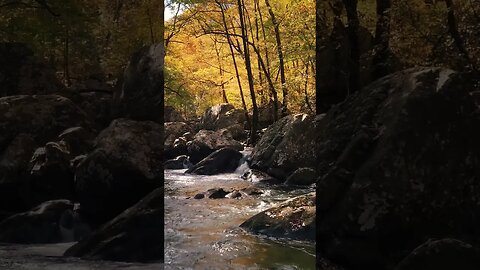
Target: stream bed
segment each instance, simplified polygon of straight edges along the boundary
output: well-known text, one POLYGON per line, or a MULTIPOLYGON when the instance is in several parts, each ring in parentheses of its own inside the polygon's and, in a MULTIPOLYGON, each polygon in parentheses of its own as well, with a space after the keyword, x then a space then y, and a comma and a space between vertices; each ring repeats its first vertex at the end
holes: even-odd
POLYGON ((292 190, 262 187, 264 194, 260 195, 244 197, 240 199, 193 199, 195 195, 213 188, 222 188, 227 191, 236 190, 252 186, 252 182, 241 179, 241 173, 223 174, 212 176, 191 175, 182 173, 186 170, 165 170, 165 269, 315 269, 315 244, 310 242, 275 239, 248 233, 238 226, 252 216, 290 198, 310 192, 311 189, 297 189, 292 190))

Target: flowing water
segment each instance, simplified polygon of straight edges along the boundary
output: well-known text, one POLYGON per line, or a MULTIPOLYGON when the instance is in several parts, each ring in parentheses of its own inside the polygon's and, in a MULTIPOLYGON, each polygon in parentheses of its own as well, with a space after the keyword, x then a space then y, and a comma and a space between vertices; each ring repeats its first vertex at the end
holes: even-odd
POLYGON ((61 243, 59 244, 25 245, 11 244, 0 244, 0 269, 3 270, 98 270, 114 270, 118 269, 125 270, 141 270, 162 269, 164 265, 160 264, 121 263, 119 262, 101 261, 95 261, 83 260, 76 258, 67 258, 62 256, 65 250, 75 243, 61 243))
POLYGON ((242 167, 238 173, 204 176, 183 174, 184 170, 165 170, 165 269, 315 269, 315 251, 314 244, 308 242, 274 239, 251 234, 238 227, 241 223, 256 214, 290 198, 312 191, 313 190, 290 190, 267 187, 261 187, 265 194, 257 196, 250 196, 239 199, 194 199, 195 194, 206 191, 211 188, 222 188, 226 190, 239 190, 254 184, 240 178, 242 167))

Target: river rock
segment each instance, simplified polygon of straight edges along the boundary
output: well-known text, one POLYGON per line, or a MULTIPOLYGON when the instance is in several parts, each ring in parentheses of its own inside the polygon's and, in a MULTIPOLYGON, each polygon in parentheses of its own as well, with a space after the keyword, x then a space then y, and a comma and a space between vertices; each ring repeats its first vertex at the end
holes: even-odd
POLYGON ((164 241, 163 220, 164 211, 163 206, 164 195, 163 188, 158 188, 134 205, 95 231, 90 235, 67 250, 64 255, 84 258, 133 262, 163 261, 164 253, 164 241))
POLYGON ((168 160, 163 164, 164 169, 170 169, 174 170, 183 169, 188 169, 192 167, 193 166, 191 162, 189 161, 188 156, 184 155, 180 156, 178 156, 178 157, 174 159, 168 160))
POLYGON ((151 120, 159 123, 163 123, 163 60, 164 52, 163 43, 143 47, 133 54, 125 71, 121 87, 118 88, 114 96, 114 107, 116 116, 130 118, 136 120, 151 120))
POLYGON ((73 210, 73 204, 67 200, 56 200, 45 202, 27 212, 16 214, 0 222, 0 242, 29 244, 40 243, 54 243, 63 241, 62 230, 62 225, 60 221, 63 213, 68 210, 73 210))
POLYGON ((289 175, 299 168, 308 167, 314 168, 316 163, 315 152, 315 140, 317 136, 316 127, 316 122, 314 117, 304 114, 296 114, 284 117, 269 127, 254 148, 252 155, 250 167, 259 170, 264 171, 278 179, 285 181, 289 175))
POLYGON ((234 149, 240 151, 244 149, 243 145, 239 142, 235 140, 227 133, 221 133, 217 131, 204 130, 200 130, 195 136, 193 141, 189 142, 187 145, 188 156, 190 157, 190 161, 195 164, 202 160, 215 151, 224 148, 229 148, 234 149))
POLYGON ((315 192, 313 192, 308 194, 296 197, 286 201, 277 206, 264 211, 252 217, 239 226, 255 233, 259 233, 274 237, 287 237, 293 239, 300 239, 304 240, 315 241, 315 192))
POLYGON ((223 148, 214 152, 201 161, 196 164, 191 168, 186 171, 186 173, 194 174, 207 175, 213 175, 223 173, 230 173, 235 171, 238 167, 243 156, 240 152, 234 149, 228 148, 223 148))
POLYGON ((33 52, 25 43, 2 42, 0 45, 0 97, 18 95, 49 94, 58 94, 65 91, 65 87, 57 78, 54 70, 45 63, 34 56, 33 52))
POLYGON ((402 260, 395 270, 421 270, 428 269, 445 270, 454 269, 471 270, 480 269, 480 250, 459 240, 446 238, 447 239, 435 240, 429 240, 415 249, 412 253, 402 260))
POLYGON ((210 130, 217 130, 239 124, 243 126, 246 119, 246 115, 244 110, 240 109, 235 109, 233 105, 227 103, 223 103, 211 107, 206 110, 201 120, 201 124, 203 129, 210 130))
POLYGON ((290 175, 287 179, 285 183, 289 185, 310 185, 316 182, 316 173, 314 169, 310 168, 299 168, 290 175))
POLYGON ((94 222, 104 222, 112 218, 141 199, 147 194, 160 185, 163 175, 162 161, 163 145, 162 126, 154 122, 148 121, 141 122, 125 119, 116 119, 96 137, 95 148, 77 167, 75 173, 75 188, 78 199, 86 215, 94 222))
POLYGON ((206 193, 206 197, 208 197, 210 199, 220 199, 225 198, 226 195, 230 193, 231 192, 226 191, 222 188, 212 188, 214 189, 209 189, 206 193))
POLYGON ((461 239, 480 239, 480 184, 479 180, 480 170, 480 115, 479 110, 469 92, 476 89, 476 82, 469 75, 442 68, 415 68, 396 73, 378 80, 329 111, 318 124, 317 155, 317 172, 319 176, 317 212, 320 216, 317 226, 318 251, 339 263, 357 269, 385 268, 389 265, 395 265, 402 258, 395 255, 405 250, 412 250, 429 238, 454 237, 461 239))

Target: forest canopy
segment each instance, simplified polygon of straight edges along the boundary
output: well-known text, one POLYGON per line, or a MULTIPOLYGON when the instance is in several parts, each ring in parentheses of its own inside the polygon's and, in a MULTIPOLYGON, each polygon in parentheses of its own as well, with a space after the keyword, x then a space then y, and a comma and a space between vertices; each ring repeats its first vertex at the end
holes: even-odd
POLYGON ((0 41, 5 42, 20 42, 28 44, 34 51, 36 55, 47 60, 59 73, 66 83, 93 75, 110 74, 116 77, 122 72, 133 52, 142 46, 161 42, 163 20, 161 2, 154 0, 117 0, 113 1, 101 0, 96 1, 80 0, 0 0, 0 41))
POLYGON ((225 0, 219 1, 167 1, 166 8, 176 15, 165 23, 166 60, 165 103, 175 108, 189 117, 203 113, 205 109, 215 104, 229 102, 237 108, 244 108, 251 112, 253 105, 261 106, 271 104, 276 100, 278 104, 278 114, 284 107, 290 112, 314 113, 315 107, 315 4, 313 0, 293 0, 269 1, 261 0, 249 1, 225 0))

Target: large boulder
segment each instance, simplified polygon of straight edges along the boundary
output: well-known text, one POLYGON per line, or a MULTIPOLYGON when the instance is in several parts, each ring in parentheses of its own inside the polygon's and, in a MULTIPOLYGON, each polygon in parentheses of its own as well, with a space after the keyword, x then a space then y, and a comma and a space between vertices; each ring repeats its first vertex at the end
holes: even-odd
POLYGON ((32 50, 25 43, 0 43, 0 97, 18 95, 45 94, 50 94, 62 92, 66 89, 61 82, 56 78, 55 71, 45 63, 36 58, 32 50))
POLYGON ((244 147, 241 143, 237 141, 232 138, 230 133, 226 132, 218 131, 204 130, 200 130, 194 137, 192 141, 187 144, 187 149, 190 160, 194 165, 215 151, 224 148, 229 148, 234 149, 240 151, 244 149, 244 147))
POLYGON ((161 125, 150 121, 139 122, 126 119, 116 119, 110 125, 97 136, 94 149, 77 167, 75 173, 75 190, 79 201, 86 216, 94 223, 102 223, 112 218, 135 203, 161 184, 163 171, 162 165, 163 145, 163 129, 161 125))
POLYGON ((41 204, 27 212, 16 214, 0 222, 0 242, 29 244, 38 243, 52 243, 64 241, 64 233, 66 229, 63 226, 62 222, 62 217, 68 210, 72 211, 74 204, 67 200, 56 200, 54 201, 48 201, 41 204))
MULTIPOLYGON (((266 104, 259 106, 258 111, 258 127, 261 129, 266 128, 275 122, 275 105, 274 101, 271 101, 266 104)), ((277 110, 276 112, 277 116, 277 120, 281 118, 281 114, 283 109, 283 104, 280 102, 278 100, 276 106, 277 110)), ((290 114, 289 110, 286 114, 290 114)))
POLYGON ((223 103, 211 107, 206 110, 201 120, 201 124, 203 129, 210 130, 217 130, 239 124, 243 126, 246 119, 245 111, 241 109, 235 109, 234 106, 228 103, 223 103))
POLYGON ((455 239, 447 238, 439 240, 429 240, 418 247, 395 267, 395 270, 422 270, 426 269, 445 270, 454 269, 471 270, 480 269, 480 250, 471 245, 455 239))
POLYGON ((186 134, 192 134, 193 132, 192 128, 188 124, 184 122, 165 122, 164 125, 165 136, 164 139, 164 150, 166 159, 172 159, 178 156, 187 154, 187 148, 186 144, 188 139, 183 136, 186 134))
POLYGON ((315 207, 315 198, 316 200, 315 192, 313 192, 308 194, 299 196, 286 201, 277 206, 266 210, 252 217, 239 226, 255 233, 259 233, 274 237, 287 237, 293 239, 297 239, 315 241, 315 207))
POLYGON ((90 131, 90 125, 83 112, 67 98, 55 95, 47 95, 31 96, 24 95, 20 96, 12 96, 0 98, 0 209, 6 210, 25 211, 37 204, 39 202, 32 201, 28 178, 30 177, 30 161, 37 147, 44 146, 47 142, 55 140, 60 133, 71 126, 78 126, 90 131))
POLYGON ((397 263, 402 257, 402 250, 411 250, 429 238, 454 237, 478 241, 480 237, 480 142, 480 111, 469 92, 476 88, 476 82, 468 75, 441 68, 417 68, 396 73, 376 81, 342 103, 332 108, 318 124, 317 153, 317 172, 319 176, 317 213, 320 217, 317 225, 318 247, 320 252, 333 260, 353 268, 385 269, 389 265, 397 263))
POLYGON ((163 63, 164 50, 163 43, 144 47, 133 54, 125 71, 121 86, 116 91, 114 97, 114 109, 117 116, 129 118, 136 120, 151 120, 159 123, 163 123, 163 63))
POLYGON ((229 173, 233 172, 237 169, 240 164, 240 160, 243 158, 243 154, 237 150, 229 148, 223 148, 214 152, 201 161, 196 164, 191 168, 186 171, 186 173, 204 175, 213 175, 223 173, 229 173))
POLYGON ((297 114, 284 117, 269 127, 256 145, 253 151, 251 161, 250 167, 264 171, 281 180, 285 181, 289 175, 299 168, 306 167, 314 168, 316 163, 315 154, 316 122, 314 117, 304 114, 297 114))
POLYGON ((140 201, 98 229, 88 237, 74 245, 65 252, 65 256, 70 256, 94 259, 143 262, 152 261, 163 261, 164 252, 163 209, 163 203, 164 197, 163 188, 158 188, 140 201))

